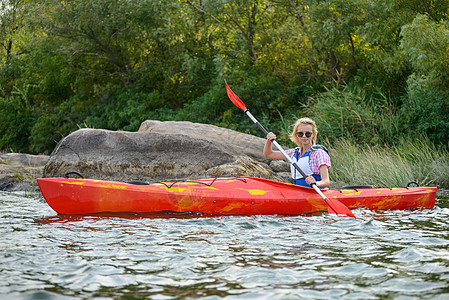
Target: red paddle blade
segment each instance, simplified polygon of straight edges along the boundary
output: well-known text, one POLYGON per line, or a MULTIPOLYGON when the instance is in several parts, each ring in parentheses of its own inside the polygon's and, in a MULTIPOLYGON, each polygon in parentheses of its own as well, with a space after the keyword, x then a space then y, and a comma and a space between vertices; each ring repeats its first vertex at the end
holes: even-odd
POLYGON ((225 80, 226 90, 229 98, 236 106, 244 111, 246 110, 245 104, 241 101, 237 95, 232 91, 225 80))
POLYGON ((332 199, 332 200, 326 197, 325 199, 324 199, 327 204, 328 208, 328 213, 332 213, 337 214, 346 215, 346 216, 355 218, 355 216, 349 209, 349 208, 339 201, 335 199, 332 199))

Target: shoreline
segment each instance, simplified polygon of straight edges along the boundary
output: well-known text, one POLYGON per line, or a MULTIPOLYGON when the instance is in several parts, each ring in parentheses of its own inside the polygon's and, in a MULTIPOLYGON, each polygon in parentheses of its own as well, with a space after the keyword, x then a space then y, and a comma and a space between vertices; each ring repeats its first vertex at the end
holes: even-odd
POLYGON ((43 176, 43 172, 45 165, 49 158, 49 156, 43 155, 35 155, 19 153, 0 153, 0 191, 40 191, 35 179, 43 176))

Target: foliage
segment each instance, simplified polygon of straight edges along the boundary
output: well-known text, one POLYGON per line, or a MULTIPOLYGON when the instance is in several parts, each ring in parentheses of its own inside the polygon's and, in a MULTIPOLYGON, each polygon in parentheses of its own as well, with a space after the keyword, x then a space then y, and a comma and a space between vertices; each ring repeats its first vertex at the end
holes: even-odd
POLYGON ((446 146, 449 150, 449 91, 442 92, 434 88, 422 89, 424 90, 410 91, 401 109, 401 118, 404 134, 408 134, 409 136, 424 135, 440 146, 446 146))
POLYGON ((418 14, 411 24, 404 25, 402 31, 401 47, 408 56, 415 72, 408 78, 410 90, 432 87, 435 87, 446 91, 449 81, 449 24, 443 22, 439 23, 431 20, 424 15, 418 14))
POLYGON ((448 37, 449 3, 444 0, 427 1, 333 0, 315 1, 237 0, 184 0, 166 1, 126 0, 70 1, 48 0, 3 0, 0 6, 0 148, 37 153, 50 153, 59 139, 82 126, 119 130, 136 130, 144 119, 185 120, 212 124, 259 135, 258 129, 227 98, 222 79, 226 79, 232 88, 265 126, 278 134, 280 141, 287 143, 291 124, 300 116, 312 116, 317 120, 322 140, 333 142, 341 138, 354 138, 357 143, 398 145, 400 139, 420 127, 432 142, 447 145, 447 87, 449 82, 448 37))
POLYGON ((87 126, 98 128, 133 131, 137 131, 142 122, 149 119, 158 119, 167 120, 175 114, 164 101, 164 95, 156 91, 150 93, 146 93, 141 91, 136 91, 131 88, 127 88, 117 91, 116 94, 108 96, 110 103, 103 105, 91 106, 92 111, 86 119, 87 126))
POLYGON ((336 140, 343 138, 349 138, 354 139, 357 143, 373 145, 378 144, 395 144, 399 126, 395 112, 395 108, 391 102, 386 96, 379 92, 376 97, 367 97, 364 91, 358 87, 347 87, 342 90, 334 88, 320 94, 314 98, 312 114, 311 115, 316 122, 319 129, 319 133, 322 138, 327 139, 332 143, 336 140))
POLYGON ((1 131, 0 146, 1 149, 11 149, 15 151, 23 149, 28 150, 28 138, 31 134, 30 129, 31 128, 35 118, 35 112, 29 101, 28 94, 28 89, 22 90, 15 89, 10 96, 4 95, 0 95, 0 111, 2 112, 0 115, 0 133, 1 131))

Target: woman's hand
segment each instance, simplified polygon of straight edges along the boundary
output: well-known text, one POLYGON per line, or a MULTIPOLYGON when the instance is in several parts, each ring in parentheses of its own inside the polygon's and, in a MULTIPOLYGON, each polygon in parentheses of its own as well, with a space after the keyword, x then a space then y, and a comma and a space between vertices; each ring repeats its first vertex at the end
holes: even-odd
POLYGON ((269 132, 266 137, 267 139, 265 143, 263 152, 264 156, 271 159, 286 160, 286 159, 283 154, 279 151, 273 151, 272 148, 272 141, 276 139, 276 135, 272 132, 269 132))
POLYGON ((268 141, 271 141, 276 139, 276 135, 272 132, 269 132, 266 137, 268 141))
POLYGON ((315 183, 316 185, 316 181, 314 177, 309 175, 309 177, 308 175, 305 179, 306 183, 310 185, 311 186, 315 183))

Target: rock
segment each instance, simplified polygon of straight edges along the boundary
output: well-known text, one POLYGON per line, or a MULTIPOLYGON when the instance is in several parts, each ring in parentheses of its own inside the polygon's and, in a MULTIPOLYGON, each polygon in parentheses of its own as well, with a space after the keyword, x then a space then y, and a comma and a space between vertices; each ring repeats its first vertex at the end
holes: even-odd
POLYGON ((276 160, 272 160, 269 165, 272 169, 273 171, 278 172, 290 172, 290 164, 288 161, 276 160))
POLYGON ((18 153, 7 153, 5 154, 0 154, 0 190, 15 191, 19 190, 24 191, 34 191, 38 189, 35 179, 43 176, 43 168, 50 157, 43 155, 34 155, 18 153))
POLYGON ((187 122, 172 122, 146 121, 141 124, 139 132, 113 131, 98 129, 80 129, 63 138, 58 144, 52 153, 44 169, 44 177, 64 176, 67 171, 77 171, 87 178, 114 180, 122 181, 133 180, 157 181, 176 180, 223 176, 240 176, 244 175, 278 180, 282 180, 267 164, 270 160, 266 159, 262 153, 265 139, 223 128, 210 125, 187 122))
POLYGON ((275 174, 280 177, 280 181, 288 183, 292 183, 292 179, 291 172, 278 172, 275 174))
POLYGON ((4 154, 1 154, 0 157, 2 161, 3 164, 6 164, 11 166, 30 167, 44 167, 47 162, 49 157, 45 155, 36 155, 17 153, 8 153, 4 154))
POLYGON ((183 121, 168 121, 164 122, 152 120, 147 120, 142 123, 138 131, 139 132, 153 132, 163 134, 177 135, 180 134, 186 135, 193 139, 205 139, 213 143, 226 147, 228 146, 238 154, 243 153, 259 161, 269 163, 270 160, 263 156, 263 149, 266 139, 228 129, 206 124, 202 124, 183 121))

